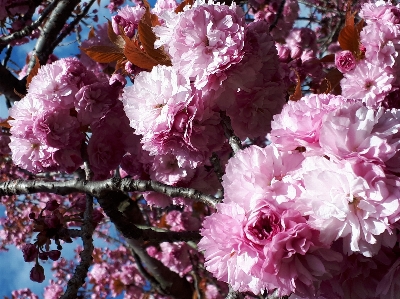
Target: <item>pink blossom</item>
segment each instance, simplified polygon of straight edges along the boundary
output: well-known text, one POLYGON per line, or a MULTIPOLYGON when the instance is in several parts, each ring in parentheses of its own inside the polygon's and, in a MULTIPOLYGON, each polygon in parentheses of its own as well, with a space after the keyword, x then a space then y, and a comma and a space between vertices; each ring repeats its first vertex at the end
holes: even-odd
POLYGON ((110 171, 115 170, 121 160, 124 153, 122 142, 119 138, 115 136, 113 131, 108 131, 104 130, 103 132, 97 131, 93 133, 89 141, 87 149, 89 157, 89 161, 91 166, 92 171, 100 178, 106 178, 110 176, 110 171))
POLYGON ((160 17, 164 11, 174 11, 178 5, 176 1, 177 0, 160 0, 155 3, 154 8, 152 8, 152 12, 160 17))
POLYGON ((57 163, 53 160, 53 153, 57 151, 57 148, 53 148, 43 144, 36 139, 24 139, 12 136, 10 137, 11 141, 9 145, 12 152, 12 158, 14 163, 25 169, 34 173, 45 171, 50 171, 58 169, 57 163))
POLYGON ((179 166, 194 168, 205 159, 207 155, 221 147, 224 141, 219 138, 222 133, 222 128, 218 126, 219 122, 219 114, 213 111, 201 99, 198 94, 194 94, 188 80, 181 75, 173 67, 157 66, 150 73, 144 72, 138 75, 133 87, 125 87, 123 97, 124 109, 130 121, 130 125, 135 129, 135 134, 142 134, 143 149, 149 151, 151 155, 159 155, 172 154, 176 156, 179 166))
POLYGON ((257 294, 265 290, 270 291, 278 288, 279 295, 288 295, 293 292, 312 295, 317 291, 313 285, 334 269, 334 264, 341 261, 341 255, 324 248, 319 239, 319 231, 310 227, 298 211, 282 209, 277 206, 270 205, 267 201, 260 200, 254 210, 247 213, 235 203, 217 205, 218 212, 205 219, 201 233, 203 237, 198 245, 200 250, 205 250, 206 268, 218 279, 229 283, 234 290, 245 291, 250 291, 257 294), (327 259, 327 254, 331 256, 327 259), (323 252, 319 250, 328 250, 323 252))
POLYGON ((247 242, 243 234, 243 224, 245 221, 245 211, 238 205, 234 203, 228 204, 219 204, 217 208, 219 212, 205 218, 201 232, 203 237, 198 244, 199 250, 204 251, 206 269, 212 273, 217 279, 229 283, 235 290, 244 291, 251 291, 257 294, 262 290, 266 288, 266 283, 261 279, 260 275, 253 275, 251 269, 264 257, 263 252, 253 247, 250 242, 247 242))
POLYGON ((304 192, 298 201, 302 213, 309 215, 309 224, 321 231, 320 240, 327 244, 343 237, 343 251, 348 254, 359 252, 366 256, 374 256, 379 250, 382 243, 392 244, 394 236, 389 224, 390 217, 398 215, 399 211, 399 205, 395 198, 400 195, 395 187, 396 183, 385 178, 383 171, 379 166, 372 164, 357 164, 353 165, 347 161, 343 161, 339 164, 322 157, 307 157, 302 164, 304 192))
POLYGON ((184 105, 191 99, 192 93, 188 80, 178 73, 176 69, 170 67, 160 66, 156 66, 149 72, 141 72, 135 79, 135 85, 124 87, 124 92, 122 96, 122 100, 127 117, 129 118, 131 127, 135 129, 135 134, 149 135, 153 132, 157 132, 157 127, 164 123, 168 120, 168 111, 171 105, 184 105))
POLYGON ((241 206, 247 211, 253 209, 259 199, 266 199, 277 203, 287 202, 292 200, 299 196, 300 192, 294 180, 290 175, 291 172, 297 169, 304 158, 303 155, 297 152, 291 153, 279 152, 275 146, 271 145, 264 148, 260 148, 256 146, 252 146, 239 152, 232 158, 228 162, 222 184, 224 188, 225 194, 224 202, 227 203, 235 202, 241 206))
POLYGON ((310 94, 297 101, 289 101, 283 108, 282 112, 274 116, 274 119, 271 125, 272 129, 270 136, 271 139, 277 147, 283 150, 293 150, 299 147, 305 147, 309 151, 320 151, 319 138, 323 117, 330 111, 338 107, 344 106, 347 101, 344 97, 327 94, 310 94))
POLYGON ((108 82, 101 81, 92 84, 83 86, 75 95, 75 107, 78 114, 78 118, 82 125, 87 125, 103 117, 112 107, 117 101, 118 97, 118 89, 108 85, 108 82))
POLYGON ((84 134, 80 129, 80 124, 77 118, 70 115, 70 110, 62 109, 58 110, 47 110, 37 117, 33 126, 33 133, 41 142, 49 146, 60 148, 70 147, 71 148, 80 146, 81 142, 84 138, 84 134))
POLYGON ((33 138, 33 126, 36 119, 43 111, 44 108, 42 103, 39 101, 32 95, 28 93, 24 98, 19 101, 15 102, 13 107, 9 111, 9 115, 14 119, 9 121, 11 127, 10 131, 13 136, 21 138, 33 138))
POLYGON ((62 296, 63 292, 63 287, 59 284, 56 283, 52 280, 50 280, 50 285, 48 286, 44 289, 44 293, 43 295, 44 299, 54 299, 59 298, 62 296))
POLYGON ((388 73, 387 70, 379 66, 372 65, 366 61, 360 61, 357 66, 353 71, 347 72, 341 82, 342 91, 342 95, 347 98, 360 99, 369 107, 375 108, 383 101, 385 97, 392 88, 391 84, 394 78, 392 74, 388 73))
POLYGON ((61 171, 64 171, 68 173, 72 173, 78 169, 83 163, 83 157, 82 159, 80 148, 74 149, 68 148, 66 149, 62 149, 58 150, 53 154, 53 158, 54 160, 58 165, 61 171))
POLYGON ((43 102, 43 105, 47 107, 69 109, 73 107, 74 97, 76 93, 83 84, 91 83, 95 79, 94 75, 87 71, 85 67, 75 58, 65 58, 43 66, 39 70, 37 75, 32 80, 29 86, 28 93, 32 94, 39 101, 43 102))
POLYGON ((23 255, 25 263, 26 262, 30 262, 35 261, 38 255, 38 250, 36 245, 32 244, 25 244, 22 248, 23 255))
POLYGON ((352 70, 356 67, 356 61, 354 56, 351 51, 345 50, 347 51, 343 51, 335 53, 335 64, 337 68, 340 72, 344 73, 348 72, 352 70))
POLYGON ((192 9, 176 14, 171 12, 165 20, 165 24, 154 28, 155 33, 159 38, 155 45, 157 47, 164 45, 168 51, 171 57, 173 65, 178 68, 183 75, 193 80, 197 77, 200 78, 219 72, 240 61, 244 44, 244 30, 245 24, 243 11, 239 7, 214 4, 203 4, 194 6, 192 9))
POLYGON ((174 185, 180 182, 184 181, 188 181, 194 176, 195 170, 188 167, 179 167, 178 162, 175 156, 169 154, 167 155, 155 156, 153 163, 150 169, 150 178, 164 183, 170 185, 174 185))
POLYGON ((400 146, 399 141, 397 136, 400 129, 399 119, 400 115, 397 111, 386 110, 382 108, 375 110, 365 107, 362 103, 358 102, 345 107, 329 112, 325 117, 320 130, 320 144, 325 154, 340 159, 345 159, 358 158, 366 161, 383 164, 391 158, 397 153, 400 146))

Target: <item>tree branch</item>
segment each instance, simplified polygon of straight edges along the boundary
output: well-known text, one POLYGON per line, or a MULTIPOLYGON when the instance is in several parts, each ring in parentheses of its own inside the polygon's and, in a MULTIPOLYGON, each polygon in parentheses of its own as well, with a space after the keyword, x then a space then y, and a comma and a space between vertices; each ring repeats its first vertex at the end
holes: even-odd
POLYGON ((278 22, 282 15, 286 0, 282 0, 279 7, 277 12, 276 17, 271 25, 270 24, 269 31, 272 31, 276 26, 278 22))
POLYGON ((44 26, 40 36, 39 37, 34 50, 34 55, 32 55, 29 63, 28 74, 35 64, 35 56, 37 56, 41 65, 46 64, 49 56, 57 45, 52 42, 56 39, 59 33, 64 27, 64 25, 67 21, 76 5, 81 1, 79 0, 60 0, 57 5, 52 12, 48 20, 44 26))
POLYGON ((76 299, 79 288, 84 284, 86 276, 93 259, 92 254, 94 249, 93 242, 93 238, 94 226, 92 222, 93 202, 93 197, 89 195, 86 195, 86 209, 84 213, 84 221, 82 227, 81 233, 81 237, 83 242, 83 250, 80 254, 81 259, 80 263, 76 268, 74 274, 70 280, 68 281, 67 288, 64 294, 60 299, 76 299))
POLYGON ((238 151, 243 149, 243 147, 240 138, 239 138, 235 135, 233 130, 231 124, 230 118, 227 116, 225 112, 220 112, 220 114, 225 135, 234 153, 238 152, 238 151))
POLYGON ((89 1, 82 12, 77 16, 75 18, 61 33, 52 43, 51 46, 53 49, 69 34, 73 31, 74 27, 86 16, 89 10, 95 1, 96 0, 93 0, 89 1))
POLYGON ((201 237, 197 231, 188 231, 180 232, 168 231, 162 232, 149 229, 140 229, 135 225, 138 224, 137 219, 129 219, 118 209, 119 205, 118 197, 120 192, 110 191, 108 192, 104 192, 97 198, 99 203, 103 210, 123 236, 127 239, 132 239, 144 241, 169 242, 186 241, 199 241, 201 237))
POLYGON ((0 65, 0 93, 5 95, 11 102, 18 101, 21 99, 14 91, 15 89, 18 93, 25 94, 26 90, 25 84, 24 81, 21 81, 16 78, 6 67, 1 64, 0 65))
POLYGON ((30 25, 25 27, 19 31, 13 33, 5 36, 0 37, 0 44, 6 44, 18 39, 20 39, 30 34, 34 30, 38 28, 43 22, 54 8, 60 0, 54 0, 53 2, 46 7, 36 21, 35 21, 30 25))
POLYGON ((118 178, 113 178, 103 181, 94 181, 72 180, 61 182, 55 181, 31 180, 33 181, 15 180, 0 183, 0 196, 7 195, 14 195, 35 193, 42 192, 64 195, 75 192, 87 193, 99 198, 103 193, 111 191, 133 192, 137 191, 140 192, 153 191, 167 195, 171 197, 183 197, 202 202, 207 205, 214 208, 221 200, 210 195, 204 194, 197 190, 190 188, 177 187, 171 186, 154 181, 138 180, 134 180, 127 178, 122 179, 118 178))
POLYGON ((131 239, 127 239, 127 243, 130 247, 137 255, 146 267, 147 272, 156 280, 162 289, 164 293, 168 294, 177 299, 183 299, 192 298, 193 291, 190 283, 186 279, 181 277, 176 273, 172 271, 161 262, 160 261, 149 256, 145 249, 141 245, 139 241, 131 239))

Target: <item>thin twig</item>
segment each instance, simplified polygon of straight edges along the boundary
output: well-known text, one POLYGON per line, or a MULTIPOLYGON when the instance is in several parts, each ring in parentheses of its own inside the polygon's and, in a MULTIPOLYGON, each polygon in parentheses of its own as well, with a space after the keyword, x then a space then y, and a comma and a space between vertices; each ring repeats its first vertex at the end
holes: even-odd
POLYGON ((11 56, 11 55, 13 48, 11 45, 7 45, 7 49, 5 55, 5 56, 2 63, 3 66, 6 66, 11 56))
POLYGON ((54 8, 60 0, 55 0, 47 6, 40 15, 36 21, 29 25, 24 27, 24 28, 11 34, 0 37, 0 44, 6 44, 12 42, 12 41, 20 39, 27 36, 32 33, 32 31, 38 28, 43 22, 54 8))
POLYGON ((79 288, 84 284, 89 268, 93 260, 92 253, 94 249, 93 242, 93 238, 94 226, 92 222, 93 202, 93 197, 87 194, 86 199, 86 209, 84 213, 84 221, 82 227, 82 233, 81 237, 83 242, 83 250, 80 254, 81 260, 79 264, 76 268, 74 273, 72 277, 67 284, 67 288, 64 294, 59 299, 76 299, 79 288))
POLYGON ((243 149, 243 147, 240 138, 239 138, 235 135, 233 130, 231 124, 230 118, 227 116, 225 112, 221 112, 220 114, 225 135, 234 153, 238 152, 238 151, 243 149))
POLYGON ((273 23, 270 25, 269 30, 270 31, 272 31, 276 26, 278 22, 282 15, 286 0, 282 0, 279 7, 275 18, 273 23))
POLYGON ((220 160, 218 155, 214 152, 213 151, 211 158, 210 156, 210 161, 213 167, 213 169, 220 183, 222 183, 222 177, 224 174, 224 172, 221 166, 220 160))
POLYGON ((75 27, 87 14, 92 5, 94 4, 95 0, 90 0, 92 1, 89 1, 81 13, 75 17, 75 18, 61 33, 51 44, 51 46, 53 49, 69 34, 73 31, 75 27))

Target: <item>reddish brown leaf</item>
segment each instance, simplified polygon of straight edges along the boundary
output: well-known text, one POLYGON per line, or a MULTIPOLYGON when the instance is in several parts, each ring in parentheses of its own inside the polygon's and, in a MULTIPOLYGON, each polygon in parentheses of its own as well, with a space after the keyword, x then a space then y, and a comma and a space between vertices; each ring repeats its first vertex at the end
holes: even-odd
POLYGON ((333 63, 335 60, 335 54, 330 54, 328 55, 327 55, 321 58, 320 61, 320 62, 325 63, 333 63))
POLYGON ((175 10, 175 13, 178 13, 183 11, 184 7, 190 5, 188 6, 192 6, 194 2, 194 0, 185 0, 183 1, 179 4, 175 10))
POLYGON ((88 34, 88 39, 94 38, 95 36, 95 32, 94 27, 92 27, 88 34))
POLYGON ((124 70, 124 66, 126 62, 126 59, 121 59, 116 62, 115 70, 119 70, 120 69, 124 70))
POLYGON ((97 0, 97 3, 100 7, 101 1, 101 0, 97 0))
POLYGON ((34 66, 29 74, 27 78, 26 85, 27 90, 31 82, 34 76, 36 76, 41 66, 39 60, 35 54, 35 62, 34 66))
MULTIPOLYGON (((123 51, 125 45, 125 41, 124 40, 121 36, 116 34, 113 29, 111 21, 108 20, 108 26, 107 30, 108 36, 111 42, 112 42, 119 48, 123 51)), ((122 31, 123 33, 123 29, 121 27, 122 31)))
POLYGON ((126 43, 125 46, 124 53, 127 59, 133 64, 137 66, 147 70, 151 70, 152 68, 158 64, 154 59, 141 50, 136 41, 132 40, 126 40, 125 38, 126 43))
POLYGON ((163 214, 160 219, 157 225, 157 227, 161 228, 170 229, 170 227, 167 222, 166 220, 166 216, 168 215, 164 214, 163 214))
POLYGON ((294 93, 291 96, 290 94, 289 100, 293 101, 297 101, 301 99, 302 98, 301 85, 301 80, 299 74, 295 71, 297 78, 297 82, 294 93))
POLYGON ((113 279, 111 282, 112 288, 113 290, 116 294, 117 295, 121 294, 125 289, 125 285, 121 280, 117 279, 113 279))
POLYGON ((142 45, 147 54, 160 64, 165 65, 172 65, 170 60, 168 56, 163 50, 162 48, 154 49, 154 44, 156 40, 156 36, 150 26, 144 22, 140 21, 138 29, 139 33, 139 38, 142 45))
POLYGON ((340 95, 341 93, 341 89, 340 82, 343 77, 343 75, 340 71, 335 68, 329 71, 326 75, 323 82, 321 84, 319 91, 321 93, 331 93, 336 95, 340 95))
POLYGON ((90 58, 97 62, 102 63, 109 63, 117 61, 123 58, 124 54, 121 49, 117 48, 118 47, 102 46, 92 46, 88 48, 81 48, 90 58))
POLYGON ((350 25, 347 25, 341 30, 339 34, 338 41, 342 49, 351 51, 352 53, 356 55, 359 50, 359 35, 355 27, 350 25))
POLYGON ((360 48, 359 50, 360 42, 360 33, 362 29, 363 25, 363 21, 359 22, 356 26, 354 19, 356 12, 351 12, 351 1, 348 1, 347 5, 345 25, 340 32, 338 37, 338 41, 342 49, 351 51, 356 57, 360 58, 360 48))
POLYGON ((10 123, 9 125, 9 120, 14 120, 13 118, 9 116, 7 119, 1 122, 0 123, 0 127, 10 129, 11 127, 10 123))

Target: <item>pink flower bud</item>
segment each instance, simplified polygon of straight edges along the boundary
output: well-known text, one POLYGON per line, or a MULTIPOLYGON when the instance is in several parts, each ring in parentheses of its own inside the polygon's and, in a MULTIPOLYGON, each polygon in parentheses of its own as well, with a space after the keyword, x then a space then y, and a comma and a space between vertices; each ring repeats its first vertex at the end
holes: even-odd
POLYGON ((41 265, 37 264, 31 269, 30 274, 30 279, 33 281, 41 283, 45 280, 44 269, 41 265))
POLYGON ((120 15, 116 15, 112 17, 112 27, 114 32, 118 35, 120 34, 119 30, 119 26, 125 27, 126 23, 126 20, 122 17, 120 15))
POLYGON ((59 202, 58 204, 57 200, 53 199, 49 201, 46 204, 46 205, 45 209, 49 211, 53 211, 57 209, 59 206, 59 202))
POLYGON ((346 50, 342 51, 335 54, 335 64, 338 70, 343 73, 346 73, 352 70, 356 67, 356 60, 354 56, 350 51, 346 50))
POLYGON ((47 253, 48 252, 40 252, 39 254, 39 258, 42 260, 48 260, 48 256, 49 257, 47 253))
POLYGON ((47 253, 48 257, 52 260, 55 261, 59 259, 61 254, 62 253, 58 250, 52 250, 48 252, 47 253))
POLYGON ((22 248, 23 255, 25 263, 26 262, 31 262, 35 260, 37 258, 38 254, 38 250, 35 244, 25 244, 22 248))

